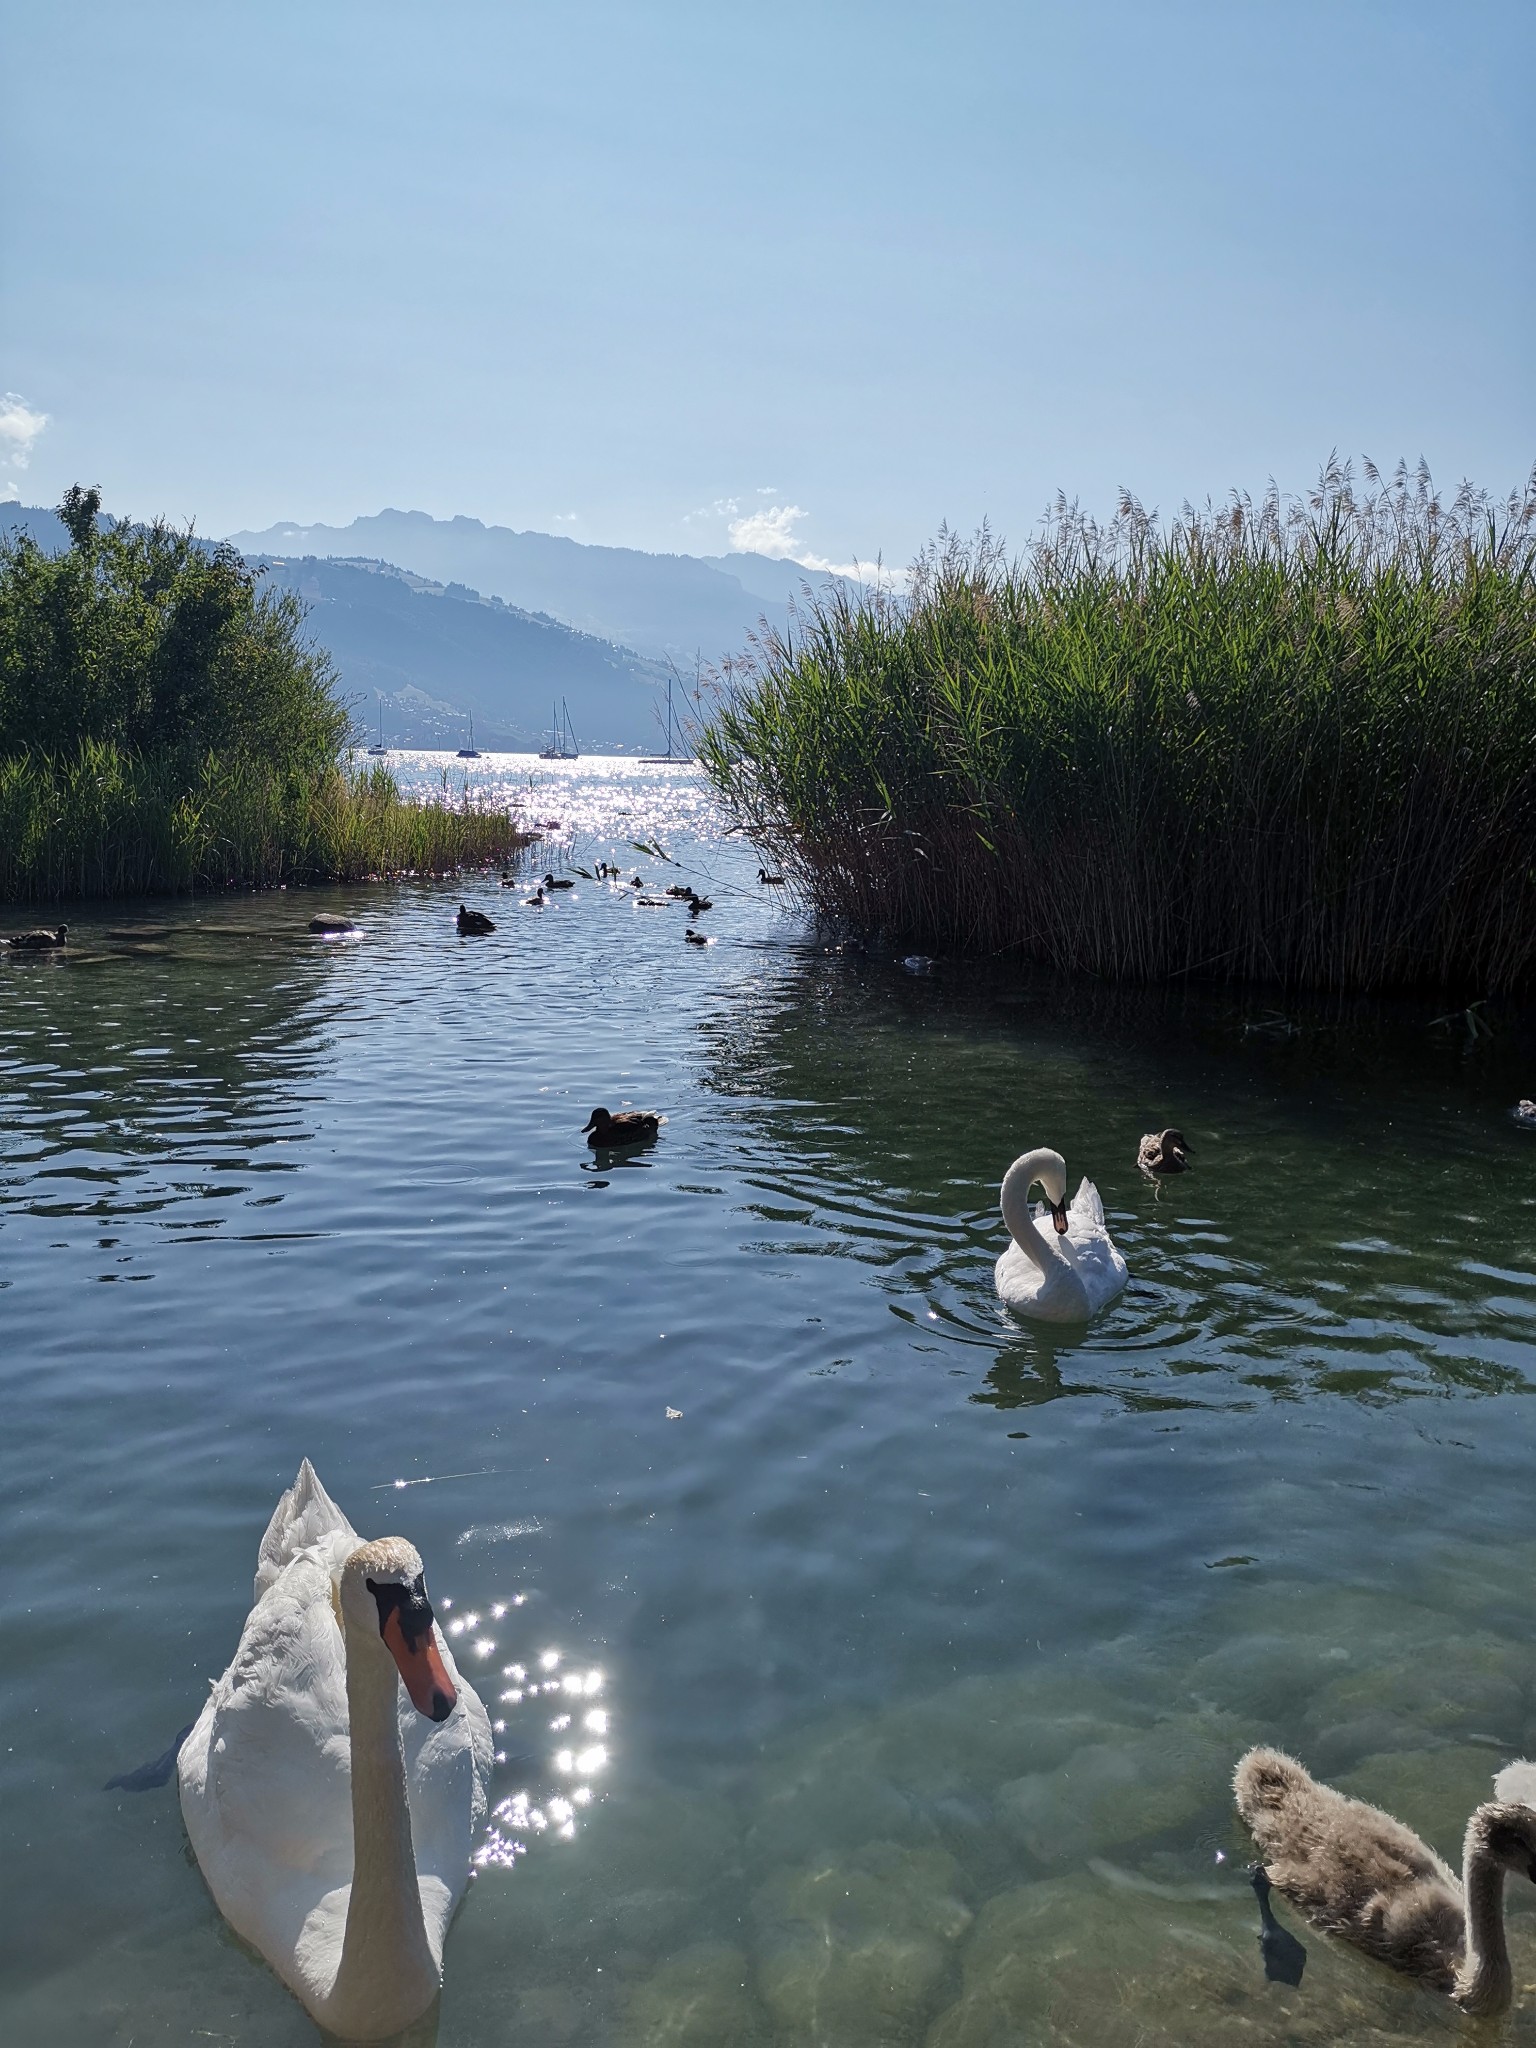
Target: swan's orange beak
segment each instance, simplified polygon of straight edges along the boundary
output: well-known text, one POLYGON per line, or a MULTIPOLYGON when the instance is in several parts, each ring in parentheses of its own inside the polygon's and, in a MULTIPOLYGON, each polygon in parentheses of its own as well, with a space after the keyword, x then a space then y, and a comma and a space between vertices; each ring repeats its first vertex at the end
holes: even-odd
POLYGON ((435 1722, 443 1722, 452 1711, 457 1701, 456 1689, 449 1677, 431 1626, 420 1637, 414 1647, 408 1643, 402 1627, 398 1608, 391 1608, 383 1623, 382 1638, 394 1658, 411 1701, 418 1711, 435 1722))
POLYGON ((1050 1208, 1054 1227, 1057 1233, 1064 1235, 1068 1234, 1069 1228, 1067 1209, 1064 1201, 1059 1203, 1050 1203, 1050 1208))

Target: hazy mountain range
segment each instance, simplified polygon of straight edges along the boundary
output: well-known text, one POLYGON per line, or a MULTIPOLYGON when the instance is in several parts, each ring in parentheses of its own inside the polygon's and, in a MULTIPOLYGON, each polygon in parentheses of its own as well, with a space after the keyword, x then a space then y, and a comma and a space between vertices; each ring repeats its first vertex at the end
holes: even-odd
POLYGON ((447 585, 460 583, 530 612, 545 614, 579 630, 676 663, 690 674, 698 657, 707 665, 741 649, 763 615, 779 625, 804 584, 816 587, 841 580, 788 562, 748 553, 705 558, 584 544, 565 537, 493 526, 466 517, 438 520, 425 513, 386 510, 339 527, 282 523, 260 532, 243 531, 227 537, 245 553, 379 559, 447 585))
POLYGON ((553 699, 567 700, 577 740, 585 752, 656 748, 662 737, 656 714, 668 678, 665 664, 458 585, 447 587, 381 562, 247 556, 276 583, 295 590, 308 606, 312 638, 330 652, 359 723, 375 738, 380 716, 387 744, 456 748, 465 743, 471 714, 477 745, 516 751, 536 750, 548 741, 553 699))

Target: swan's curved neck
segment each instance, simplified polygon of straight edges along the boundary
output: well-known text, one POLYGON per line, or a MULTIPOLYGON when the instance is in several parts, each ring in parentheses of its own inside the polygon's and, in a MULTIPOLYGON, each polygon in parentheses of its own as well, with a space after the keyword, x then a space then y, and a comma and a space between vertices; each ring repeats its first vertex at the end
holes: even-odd
POLYGON ((1504 1925, 1505 1869, 1489 1848, 1484 1817, 1477 1813, 1469 1824, 1464 1849, 1464 1883, 1466 1914, 1466 1947, 1454 1994, 1457 2002, 1469 2015, 1496 2014, 1508 2008, 1512 1993, 1512 1976, 1504 1925))
POLYGON ((1036 1225, 1030 1212, 1028 1193, 1043 1168, 1057 1163, 1059 1156, 1043 1148, 1022 1156, 1006 1171, 1000 1191, 1000 1210, 1014 1242, 1045 1273, 1050 1273, 1066 1262, 1056 1247, 1036 1225))
POLYGON ((384 2031, 394 2031, 429 2007, 440 1986, 439 1966, 427 1939, 417 1875, 398 1716, 398 1673, 382 1643, 357 1643, 347 1628, 346 1682, 350 1731, 353 1834, 353 1872, 344 1937, 330 2006, 357 2031, 384 2022, 384 2031))

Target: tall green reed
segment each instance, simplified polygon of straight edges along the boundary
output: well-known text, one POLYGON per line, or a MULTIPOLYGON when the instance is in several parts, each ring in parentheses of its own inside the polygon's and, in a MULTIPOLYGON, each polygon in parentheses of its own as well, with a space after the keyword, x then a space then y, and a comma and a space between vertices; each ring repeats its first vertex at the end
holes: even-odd
POLYGON ((1529 985, 1536 970, 1536 482, 1501 504, 1468 487, 1445 505, 1425 471, 1354 475, 1335 460, 1306 502, 1234 497, 1162 525, 1130 497, 1103 527, 1060 498, 1037 544, 1012 562, 985 531, 968 546, 945 534, 916 561, 904 596, 826 592, 721 674, 698 756, 734 817, 829 923, 939 951, 1013 952, 1070 971, 1148 981, 1182 975, 1361 991, 1433 983, 1497 993, 1529 985))
POLYGON ((0 760, 0 900, 41 901, 440 873, 502 860, 531 841, 509 813, 463 804, 406 802, 384 767, 294 772, 251 757, 206 755, 191 763, 183 753, 132 751, 89 739, 62 755, 22 754, 0 760))

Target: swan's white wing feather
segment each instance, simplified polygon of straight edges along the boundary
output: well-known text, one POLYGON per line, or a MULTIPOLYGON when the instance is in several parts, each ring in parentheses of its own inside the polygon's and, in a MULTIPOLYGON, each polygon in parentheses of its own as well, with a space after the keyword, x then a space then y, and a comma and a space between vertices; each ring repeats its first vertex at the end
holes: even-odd
MULTIPOLYGON (((251 1611, 233 1661, 215 1685, 179 1760, 181 1804, 193 1850, 222 1914, 294 1988, 298 1942, 306 1918, 326 1893, 350 1884, 352 1873, 350 1745, 342 1638, 332 1604, 332 1564, 324 1545, 294 1559, 251 1611)), ((332 1538, 332 1548, 345 1552, 350 1538, 332 1538)))
POLYGON ((1495 1798, 1502 1803, 1522 1805, 1536 1809, 1536 1763, 1522 1759, 1512 1762, 1501 1769, 1493 1778, 1495 1798))
POLYGON ((253 1598, 257 1603, 295 1556, 321 1541, 344 1534, 355 1549, 360 1541, 347 1518, 331 1499, 306 1456, 292 1486, 280 1497, 259 1548, 253 1598))
POLYGON ((1086 1290, 1092 1312, 1099 1310, 1119 1295, 1128 1280, 1127 1264, 1109 1234, 1099 1193, 1092 1182, 1084 1178, 1068 1211, 1069 1227, 1067 1243, 1086 1290))
POLYGON ((459 1672, 439 1629, 436 1644, 459 1695, 459 1706, 446 1722, 434 1725, 413 1709, 402 1685, 399 1698, 402 1743, 405 1756, 414 1850, 429 1941, 440 1963, 446 1930, 467 1882, 474 1841, 487 1812, 494 1746, 488 1713, 473 1687, 459 1672))

